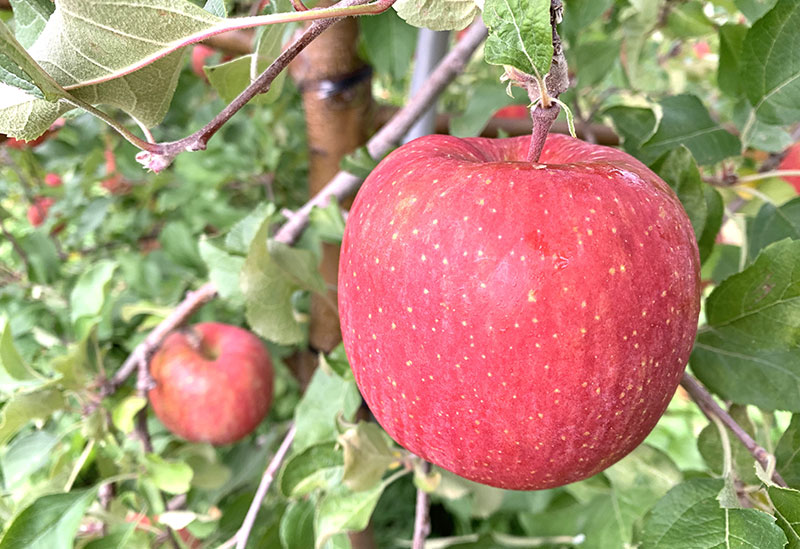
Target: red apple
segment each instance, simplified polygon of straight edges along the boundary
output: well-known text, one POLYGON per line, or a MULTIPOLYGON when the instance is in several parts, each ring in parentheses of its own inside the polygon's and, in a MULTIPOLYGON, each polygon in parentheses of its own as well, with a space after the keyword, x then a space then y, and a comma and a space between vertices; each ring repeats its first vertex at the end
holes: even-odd
POLYGON ((345 347, 360 391, 379 422, 396 441, 425 459, 471 480, 508 489, 545 489, 580 480, 605 469, 633 450, 655 426, 679 383, 695 337, 699 307, 699 255, 691 224, 672 189, 644 165, 624 152, 559 135, 549 135, 539 164, 525 161, 530 138, 466 139, 435 135, 417 139, 391 153, 366 179, 353 205, 344 234, 339 272, 339 307, 345 347))
POLYGON ((37 197, 28 209, 27 213, 27 217, 32 226, 37 227, 43 223, 51 206, 56 202, 52 197, 37 197))
POLYGON ((529 119, 531 116, 531 112, 529 108, 523 105, 509 105, 499 109, 493 116, 493 118, 529 119))
POLYGON ((62 185, 62 178, 58 174, 52 173, 47 173, 44 178, 44 182, 47 186, 54 187, 58 187, 62 185))
POLYGON ((202 44, 197 44, 192 48, 191 57, 191 67, 193 72, 202 79, 207 80, 207 77, 203 69, 206 64, 207 59, 214 55, 217 52, 212 48, 202 44))
POLYGON ((169 430, 189 441, 203 441, 218 445, 231 443, 251 433, 266 415, 271 404, 273 389, 273 369, 267 351, 257 336, 239 327, 216 323, 195 324, 188 332, 175 332, 168 336, 150 362, 150 372, 157 385, 148 394, 156 415, 169 430))
MULTIPOLYGON (((779 166, 779 170, 800 170, 800 143, 797 143, 789 148, 786 153, 779 166)), ((786 176, 782 178, 792 185, 799 194, 800 192, 800 176, 786 176)))
POLYGON ((695 43, 692 47, 693 52, 698 59, 703 59, 712 52, 707 41, 703 40, 695 43))

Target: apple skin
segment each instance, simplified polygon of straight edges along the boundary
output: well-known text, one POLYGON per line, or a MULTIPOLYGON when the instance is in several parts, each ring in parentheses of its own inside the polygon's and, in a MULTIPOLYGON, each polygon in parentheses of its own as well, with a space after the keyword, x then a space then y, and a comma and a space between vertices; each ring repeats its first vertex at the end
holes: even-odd
POLYGON ((530 138, 464 139, 438 135, 420 138, 397 149, 373 170, 356 197, 345 230, 340 261, 338 301, 345 348, 359 388, 376 419, 397 442, 424 459, 471 480, 502 488, 524 490, 551 488, 584 479, 607 468, 633 450, 655 426, 680 382, 696 333, 700 294, 699 255, 691 224, 673 190, 640 162, 623 152, 560 135, 548 136, 539 164, 525 162, 530 138))
POLYGON ((273 368, 266 349, 257 336, 239 327, 217 323, 199 323, 190 328, 193 333, 175 332, 168 336, 150 361, 150 372, 156 385, 149 393, 149 398, 156 415, 169 430, 186 440, 223 445, 237 441, 253 431, 269 411, 273 395, 273 368))
POLYGON ((37 227, 43 224, 47 216, 49 210, 56 201, 50 197, 37 197, 27 210, 27 218, 32 226, 37 227))
MULTIPOLYGON (((800 170, 800 143, 796 143, 789 148, 786 153, 779 166, 779 170, 800 170)), ((782 178, 792 185, 798 194, 800 194, 800 176, 786 176, 782 178)))

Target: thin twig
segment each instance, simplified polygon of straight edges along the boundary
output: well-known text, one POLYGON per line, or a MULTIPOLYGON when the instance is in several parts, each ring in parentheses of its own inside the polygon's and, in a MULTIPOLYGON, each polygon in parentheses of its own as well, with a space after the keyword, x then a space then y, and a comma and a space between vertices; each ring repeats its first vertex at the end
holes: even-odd
MULTIPOLYGON (((431 528, 429 513, 430 503, 430 495, 424 490, 418 487, 416 497, 416 503, 414 529, 412 544, 412 549, 424 549, 426 537, 430 534, 431 528)), ((426 461, 422 461, 422 472, 427 475, 431 470, 431 464, 426 461)))
POLYGON ((295 434, 295 426, 293 423, 287 432, 281 445, 266 469, 261 480, 246 516, 242 525, 233 538, 218 548, 231 547, 235 545, 236 549, 245 549, 249 536, 263 501, 270 486, 273 481, 276 474, 287 454, 293 441, 295 434))
MULTIPOLYGON (((167 167, 178 154, 184 151, 204 150, 211 137, 234 115, 258 94, 266 93, 274 80, 305 47, 342 17, 332 17, 316 20, 275 59, 266 70, 262 73, 229 104, 205 126, 196 132, 177 141, 157 144, 154 148, 145 149, 137 155, 136 159, 146 167, 157 172, 167 167)), ((367 4, 369 0, 342 0, 336 7, 343 8, 367 4)), ((375 3, 389 8, 394 0, 379 0, 375 3)))
MULTIPOLYGON (((706 416, 710 419, 715 415, 737 437, 764 469, 768 470, 770 460, 772 456, 762 447, 731 417, 729 413, 719 406, 705 387, 697 379, 685 372, 680 383, 690 396, 697 404, 706 416)), ((787 487, 786 482, 776 470, 772 475, 772 479, 778 486, 787 487)))

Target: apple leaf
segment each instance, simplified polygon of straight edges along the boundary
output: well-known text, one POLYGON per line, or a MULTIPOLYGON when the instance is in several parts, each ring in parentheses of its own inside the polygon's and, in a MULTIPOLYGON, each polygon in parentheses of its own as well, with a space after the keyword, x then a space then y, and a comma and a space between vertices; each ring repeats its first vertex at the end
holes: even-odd
POLYGON ((325 207, 314 206, 309 215, 309 225, 323 241, 336 244, 341 244, 345 225, 340 204, 334 200, 330 200, 325 207))
POLYGON ((398 15, 408 23, 414 26, 439 31, 463 29, 473 21, 479 10, 476 0, 398 0, 392 5, 398 15))
POLYGON ((745 91, 748 99, 754 107, 752 119, 756 118, 768 124, 783 125, 800 121, 800 43, 796 39, 796 31, 800 26, 800 4, 793 0, 779 0, 771 10, 754 24, 748 32, 744 40, 742 54, 741 81, 746 82, 745 91))
POLYGON ((15 345, 10 322, 0 322, 0 391, 8 393, 20 388, 33 386, 42 382, 42 378, 38 375, 25 363, 15 345))
POLYGON ((225 4, 225 0, 206 0, 206 1, 203 7, 204 10, 218 17, 223 18, 227 17, 227 9, 225 4))
POLYGON ((742 48, 748 29, 745 25, 728 23, 719 28, 719 59, 717 77, 719 88, 725 93, 735 98, 743 92, 742 82, 740 78, 742 48))
POLYGON ((610 116, 616 130, 623 139, 623 148, 630 154, 638 158, 642 158, 640 151, 641 147, 656 131, 659 125, 661 113, 656 104, 651 107, 628 105, 615 105, 604 110, 604 114, 610 116))
POLYGON ((670 36, 683 39, 701 37, 714 33, 716 30, 713 23, 706 15, 703 10, 703 4, 692 2, 675 6, 668 11, 667 24, 665 29, 670 36))
POLYGON ((800 491, 776 486, 769 486, 767 489, 771 502, 774 508, 778 526, 783 530, 789 542, 786 549, 800 549, 800 491))
POLYGON ((0 53, 0 81, 13 85, 22 86, 26 93, 33 95, 38 98, 54 101, 67 95, 62 88, 43 69, 15 38, 6 24, 0 20, 0 43, 4 44, 3 53, 0 53))
POLYGON ((360 491, 373 488, 381 479, 388 467, 398 459, 390 448, 381 427, 374 423, 366 423, 362 421, 355 426, 349 429, 340 435, 338 441, 344 449, 344 470, 343 483, 353 491, 360 491))
POLYGON ((320 366, 328 369, 332 371, 341 378, 349 381, 354 379, 352 371, 345 352, 343 343, 339 343, 331 352, 326 355, 320 353, 319 358, 320 362, 320 366))
POLYGON ((695 95, 684 94, 665 98, 659 102, 663 115, 657 130, 642 146, 640 159, 649 164, 666 152, 682 144, 691 151, 698 164, 705 165, 713 164, 739 153, 741 144, 738 138, 725 130, 711 118, 706 108, 695 95))
POLYGON ((116 262, 111 260, 100 260, 82 273, 72 290, 70 297, 70 318, 74 325, 83 317, 94 317, 100 313, 107 297, 112 278, 118 266, 116 262))
MULTIPOLYGON (((710 470, 719 475, 723 475, 723 450, 720 438, 719 430, 714 423, 709 423, 700 433, 697 438, 697 448, 710 470)), ((732 465, 737 477, 747 484, 759 484, 753 467, 754 459, 752 455, 742 443, 729 431, 729 437, 732 455, 732 465)), ((746 407, 738 405, 733 405, 730 411, 731 415, 748 434, 755 436, 755 427, 748 415, 746 407)))
POLYGON ((764 547, 784 547, 787 540, 782 530, 775 524, 775 517, 754 509, 721 509, 717 496, 725 482, 719 479, 694 478, 678 485, 656 504, 644 521, 641 543, 642 549, 665 549, 675 547, 686 547, 687 540, 691 540, 693 549, 707 549, 730 546, 729 540, 736 539, 741 546, 764 547))
POLYGON ((21 429, 31 421, 48 419, 55 411, 63 409, 67 403, 62 393, 52 389, 45 389, 39 391, 22 394, 17 394, 7 401, 0 414, 0 445, 4 445, 21 429))
POLYGON ((229 251, 240 254, 247 255, 254 238, 266 220, 270 219, 275 213, 276 209, 273 203, 261 203, 230 229, 225 238, 225 246, 229 251))
POLYGON ((50 452, 59 444, 60 438, 46 430, 36 430, 29 433, 22 434, 14 439, 7 447, 6 452, 2 459, 2 469, 4 482, 7 490, 11 491, 21 486, 23 482, 30 482, 29 476, 40 470, 48 463, 52 456, 50 452))
POLYGON ((734 107, 732 120, 740 132, 740 137, 744 148, 750 147, 777 154, 781 153, 793 143, 794 139, 784 126, 768 124, 754 116, 754 107, 742 96, 734 107))
POLYGON ((417 39, 417 29, 403 21, 394 10, 388 10, 384 13, 374 16, 358 18, 361 36, 364 41, 366 54, 371 64, 378 72, 390 74, 394 80, 401 80, 406 76, 416 47, 417 39))
POLYGON ((307 549, 313 546, 314 542, 314 528, 313 523, 315 507, 315 502, 311 500, 298 500, 291 502, 281 518, 280 528, 279 533, 283 549, 307 549))
POLYGON ((478 136, 492 116, 497 110, 515 101, 504 90, 494 82, 480 82, 470 87, 465 110, 458 115, 451 118, 450 123, 450 134, 459 137, 469 137, 478 136))
POLYGON ((373 511, 384 489, 384 484, 380 484, 369 490, 358 492, 353 492, 343 486, 339 486, 322 497, 317 507, 314 522, 316 537, 315 549, 320 549, 335 534, 351 531, 360 531, 366 528, 373 511))
POLYGON ((87 369, 88 360, 86 348, 87 342, 87 338, 83 338, 73 344, 69 345, 67 352, 52 359, 52 369, 60 375, 57 381, 58 385, 67 390, 76 391, 82 390, 88 385, 90 373, 87 369))
POLYGON ((270 238, 267 242, 267 250, 272 259, 290 281, 299 288, 323 294, 327 291, 327 286, 318 268, 318 258, 312 251, 295 248, 270 238))
POLYGON ((145 464, 147 468, 147 475, 152 482, 162 491, 172 494, 183 494, 189 491, 193 474, 192 468, 183 461, 169 460, 165 459, 157 454, 148 453, 144 456, 145 464))
POLYGON ((488 63, 498 65, 510 65, 528 74, 537 74, 543 77, 549 72, 553 55, 552 28, 550 22, 550 0, 485 0, 482 19, 490 31, 485 44, 485 58, 488 63))
POLYGON ((760 19, 762 16, 775 6, 777 0, 735 0, 736 7, 740 10, 751 23, 753 23, 760 19))
POLYGON ((700 330, 691 359, 692 369, 703 383, 725 399, 741 404, 754 404, 765 410, 781 410, 800 411, 800 275, 795 266, 800 262, 800 242, 786 239, 765 248, 752 265, 721 283, 707 299, 705 308, 708 325, 700 330))
POLYGON ((239 279, 241 270, 244 263, 244 258, 227 253, 211 243, 203 237, 198 243, 198 250, 209 272, 209 279, 216 284, 219 295, 226 300, 242 301, 239 279))
POLYGON ((716 238, 722 226, 724 211, 724 203, 721 194, 716 189, 709 185, 704 185, 704 196, 708 213, 705 225, 701 234, 698 239, 698 245, 701 262, 702 264, 709 259, 714 250, 716 242, 716 238))
POLYGON ((776 468, 789 486, 800 489, 800 414, 794 414, 792 418, 790 425, 784 433, 778 443, 775 450, 776 464, 776 468))
POLYGON ((588 26, 596 20, 613 5, 614 0, 571 0, 564 3, 563 21, 561 27, 563 31, 563 35, 569 39, 570 45, 579 42, 582 35, 588 26))
POLYGON ((312 445, 336 440, 337 434, 337 417, 341 416, 346 421, 352 421, 353 417, 361 402, 360 394, 354 381, 346 381, 335 374, 318 368, 315 372, 310 383, 295 410, 295 419, 297 431, 293 445, 294 450, 299 452, 312 445))
POLYGON ((676 193, 690 219, 696 238, 701 235, 705 226, 708 212, 701 176, 690 151, 686 147, 682 146, 673 150, 657 161, 652 168, 661 178, 665 180, 676 193))
POLYGON ((800 196, 778 207, 772 204, 766 203, 760 208, 756 217, 748 219, 747 230, 748 257, 752 261, 768 245, 788 237, 794 240, 800 240, 800 196))
POLYGON ((0 543, 0 549, 71 549, 85 511, 95 498, 96 489, 76 490, 67 493, 62 493, 43 496, 37 499, 20 513, 8 527, 0 543))
POLYGON ((326 442, 311 446, 300 452, 295 454, 286 462, 281 471, 278 482, 281 492, 288 498, 298 498, 309 494, 317 490, 328 490, 341 482, 344 463, 343 455, 335 442, 326 442))
POLYGON ((144 408, 147 404, 147 400, 143 397, 133 395, 125 398, 116 405, 112 412, 112 421, 115 427, 125 434, 132 432, 134 427, 134 421, 136 414, 144 408))
POLYGON ((46 25, 47 21, 54 11, 54 3, 48 0, 11 0, 10 3, 12 7, 14 15, 14 20, 15 36, 22 46, 26 48, 30 47, 35 41, 46 25))
MULTIPOLYGON (((281 53, 284 25, 271 25, 262 29, 258 37, 254 53, 236 58, 230 61, 213 66, 203 67, 208 78, 210 83, 224 101, 229 103, 257 78, 281 53)), ((280 94, 286 75, 286 71, 282 71, 273 81, 267 94, 258 94, 251 102, 255 104, 267 104, 275 101, 280 94)))

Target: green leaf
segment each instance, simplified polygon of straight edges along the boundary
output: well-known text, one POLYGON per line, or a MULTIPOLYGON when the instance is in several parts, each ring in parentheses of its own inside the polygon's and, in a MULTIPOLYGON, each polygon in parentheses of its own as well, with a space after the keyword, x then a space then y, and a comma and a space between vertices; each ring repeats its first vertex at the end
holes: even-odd
POLYGON ((738 274, 728 278, 714 290, 707 300, 705 309, 708 325, 698 336, 691 360, 692 368, 700 380, 723 398, 742 404, 754 404, 765 410, 782 409, 800 411, 800 285, 800 272, 795 267, 800 261, 800 241, 783 240, 767 247, 750 267, 738 274))
POLYGON ((323 294, 327 291, 327 287, 318 267, 318 257, 310 250, 298 249, 270 238, 267 242, 267 249, 270 256, 275 263, 281 270, 286 278, 294 285, 299 288, 323 294))
POLYGON ((510 65, 528 74, 537 74, 543 77, 549 72, 553 54, 552 31, 550 20, 550 0, 485 0, 483 11, 483 19, 490 32, 485 44, 485 59, 488 63, 498 65, 510 65))
POLYGON ((223 18, 227 17, 227 11, 226 6, 224 0, 206 0, 205 4, 203 7, 204 10, 218 17, 223 18))
POLYGON ((79 391, 85 389, 89 382, 89 378, 90 374, 87 370, 88 360, 86 349, 87 340, 83 339, 70 345, 66 353, 52 359, 52 369, 59 374, 58 384, 66 390, 79 391))
POLYGON ((410 25, 439 31, 452 30, 459 30, 464 28, 473 21, 474 17, 480 12, 475 0, 398 0, 392 5, 398 15, 410 25))
POLYGON ((147 399, 143 397, 133 395, 125 398, 115 406, 112 412, 112 421, 115 427, 125 434, 132 432, 134 427, 134 422, 136 414, 143 409, 147 404, 147 399))
POLYGON ((743 92, 742 83, 740 77, 742 48, 748 29, 745 25, 727 23, 719 28, 719 40, 720 44, 717 80, 720 89, 729 96, 737 97, 743 92))
POLYGON ((102 309, 108 294, 109 287, 118 264, 111 260, 100 260, 81 274, 70 294, 70 319, 75 324, 83 317, 93 317, 99 314, 102 309))
MULTIPOLYGON (((723 474, 723 449, 721 443, 719 431, 716 425, 712 422, 703 429, 697 438, 697 446, 699 451, 710 470, 719 475, 723 474)), ((732 455, 732 464, 738 478, 749 484, 758 484, 759 482, 754 470, 754 458, 744 445, 735 436, 729 429, 729 437, 732 455)), ((745 406, 733 405, 730 411, 732 416, 743 429, 751 436, 755 436, 755 427, 749 417, 745 406)))
POLYGON ((617 38, 606 39, 581 42, 571 53, 575 56, 570 61, 570 67, 574 66, 575 74, 581 89, 593 86, 602 81, 613 69, 619 58, 621 43, 617 38))
POLYGON ((703 10, 704 5, 699 2, 689 2, 672 7, 668 13, 666 29, 669 35, 678 38, 689 38, 705 36, 715 32, 714 24, 708 19, 703 10))
POLYGON ((779 0, 775 5, 763 18, 759 19, 747 33, 743 45, 741 79, 746 82, 745 91, 748 99, 754 108, 754 117, 768 124, 785 125, 800 121, 800 65, 797 61, 800 57, 800 43, 796 39, 796 31, 800 26, 800 4, 793 0, 779 0))
POLYGON ((227 253, 210 243, 207 239, 202 238, 198 246, 199 253, 208 270, 210 279, 215 285, 220 296, 226 300, 241 299, 240 280, 240 273, 244 264, 244 258, 227 253))
POLYGON ((281 519, 279 533, 283 549, 308 549, 314 545, 314 516, 315 506, 313 500, 301 500, 291 502, 284 513, 281 519))
POLYGON ((800 489, 800 414, 794 414, 789 426, 782 436, 775 450, 776 463, 777 470, 781 475, 789 486, 800 489))
POLYGON ((320 366, 328 369, 332 371, 341 378, 348 381, 354 379, 350 365, 345 352, 343 343, 339 343, 331 352, 326 355, 320 354, 320 366))
POLYGON ((30 475, 47 465, 52 458, 51 452, 60 443, 60 438, 44 430, 38 430, 16 437, 7 447, 6 452, 2 459, 2 473, 6 489, 13 489, 26 479, 30 475))
POLYGON ((344 471, 343 480, 345 485, 353 491, 360 491, 370 489, 379 483, 388 467, 398 459, 388 445, 382 429, 376 423, 366 423, 362 421, 355 427, 349 429, 340 435, 338 441, 344 449, 344 471))
POLYGON ((10 85, 21 85, 26 92, 38 98, 52 102, 67 95, 63 89, 53 79, 36 61, 16 39, 6 24, 0 19, 0 43, 5 44, 0 55, 0 80, 10 85))
POLYGON ((250 251, 243 266, 240 277, 240 285, 246 301, 246 316, 249 324, 255 332, 265 338, 280 344, 289 345, 302 341, 304 335, 300 322, 295 316, 292 304, 292 296, 299 288, 286 274, 269 253, 267 245, 269 230, 269 221, 265 221, 250 245, 250 251))
POLYGON ((340 484, 342 478, 344 459, 342 451, 338 449, 336 442, 327 442, 311 446, 288 459, 280 474, 278 483, 281 491, 286 497, 295 498, 301 497, 318 490, 328 490, 340 484))
POLYGON ((360 531, 366 528, 373 511, 384 489, 384 485, 380 484, 370 490, 359 492, 352 492, 341 486, 325 494, 321 499, 317 508, 314 519, 316 538, 315 548, 320 549, 335 534, 351 531, 360 531))
POLYGON ((14 395, 5 405, 0 413, 0 446, 4 445, 21 429, 31 421, 38 420, 44 420, 50 417, 54 412, 62 409, 67 405, 62 393, 51 388, 30 393, 14 395))
POLYGON ((67 493, 48 495, 39 498, 21 512, 9 526, 0 543, 0 549, 71 549, 85 511, 94 500, 96 489, 78 490, 67 493))
POLYGON ((394 10, 388 10, 384 13, 374 16, 358 18, 361 33, 361 37, 364 42, 366 53, 372 66, 379 72, 389 74, 393 80, 402 80, 408 72, 412 57, 416 48, 418 30, 401 19, 394 10))
POLYGON ((299 452, 308 447, 317 443, 337 440, 337 416, 341 415, 345 421, 351 421, 361 402, 361 398, 356 385, 354 381, 346 381, 336 375, 318 368, 315 372, 310 383, 295 410, 295 420, 297 428, 297 432, 293 446, 295 451, 299 452))
POLYGON ((50 16, 54 10, 54 4, 48 0, 11 0, 10 3, 14 13, 14 21, 15 35, 17 39, 24 48, 29 48, 35 41, 44 28, 50 16))
POLYGON ((656 133, 642 145, 642 160, 649 164, 666 152, 683 144, 691 151, 698 164, 704 165, 713 164, 739 153, 741 145, 738 138, 725 130, 711 118, 708 112, 699 99, 693 95, 685 94, 665 98, 659 103, 664 113, 656 133))
POLYGON ((714 250, 716 242, 716 238, 721 228, 724 214, 724 205, 722 197, 719 191, 709 185, 703 185, 707 212, 708 212, 705 225, 702 233, 698 239, 698 243, 700 258, 702 263, 709 259, 714 250))
POLYGON ((514 99, 508 96, 503 89, 494 82, 480 82, 470 87, 465 111, 450 119, 450 134, 459 137, 471 137, 478 136, 496 111, 501 108, 514 102, 514 99))
POLYGON ((640 548, 645 549, 664 549, 676 547, 698 549, 725 547, 756 547, 760 549, 781 548, 786 544, 786 537, 770 515, 753 509, 722 509, 716 498, 724 484, 722 480, 697 478, 678 485, 659 501, 645 519, 640 548))
POLYGON ((675 484, 681 481, 681 473, 666 454, 648 445, 641 445, 632 453, 604 472, 612 487, 608 494, 591 500, 599 499, 604 504, 591 507, 582 530, 587 539, 582 546, 588 549, 604 549, 610 547, 623 547, 631 542, 635 523, 675 484))
MULTIPOLYGON (((20 240, 20 244, 26 253, 30 262, 28 273, 32 280, 37 282, 46 284, 58 278, 60 274, 61 261, 52 239, 50 239, 44 231, 33 231, 20 240)), ((0 97, 3 93, 0 89, 0 97)))
MULTIPOLYGON (((564 3, 563 20, 561 27, 565 36, 569 39, 569 43, 572 44, 579 42, 587 27, 595 21, 613 5, 613 0, 571 0, 564 3)), ((584 78, 579 73, 579 78, 584 78)))
POLYGON ((9 392, 21 387, 29 386, 37 384, 42 381, 41 377, 29 368, 20 355, 15 345, 13 335, 11 331, 11 322, 0 322, 0 391, 9 392))
POLYGON ((774 486, 770 486, 767 490, 772 504, 776 511, 775 516, 778 524, 784 532, 789 542, 785 549, 800 549, 800 491, 774 486))
POLYGON ((366 146, 361 146, 351 153, 344 156, 340 162, 340 169, 348 172, 364 180, 375 168, 379 162, 372 158, 366 146))
POLYGON ((144 456, 145 464, 147 468, 147 477, 162 491, 172 494, 183 494, 189 491, 193 474, 192 468, 187 464, 181 461, 168 460, 156 454, 149 453, 144 456))
POLYGON ((335 200, 330 200, 324 208, 318 206, 314 206, 309 215, 309 226, 314 229, 321 239, 327 242, 337 244, 341 244, 345 227, 345 223, 339 203, 335 200))
POLYGON ((699 238, 706 224, 708 212, 701 176, 690 151, 686 147, 682 147, 675 149, 657 161, 652 168, 661 178, 665 180, 676 193, 691 221, 695 236, 699 238))
POLYGON ((249 250, 254 238, 266 220, 272 217, 275 213, 275 206, 271 203, 261 203, 251 212, 232 227, 226 236, 225 241, 225 245, 229 251, 245 255, 247 254, 249 250))
POLYGON ((197 239, 184 221, 173 221, 164 226, 159 235, 159 241, 164 251, 178 264, 192 269, 196 269, 202 272, 206 268, 198 249, 197 239))
POLYGON ((772 204, 766 203, 762 206, 755 218, 748 219, 747 230, 748 257, 752 261, 764 248, 773 243, 788 238, 795 240, 800 240, 800 196, 778 207, 772 204))
POLYGON ((736 7, 740 10, 751 23, 756 22, 776 4, 777 0, 735 0, 736 7))
MULTIPOLYGON (((212 66, 204 66, 204 71, 208 78, 210 83, 226 103, 230 103, 265 70, 281 53, 283 33, 284 29, 283 25, 271 25, 262 29, 258 36, 254 53, 242 56, 227 62, 212 66)), ((268 92, 257 95, 250 103, 256 104, 268 104, 274 102, 280 95, 286 76, 286 71, 282 71, 272 82, 268 92)))

